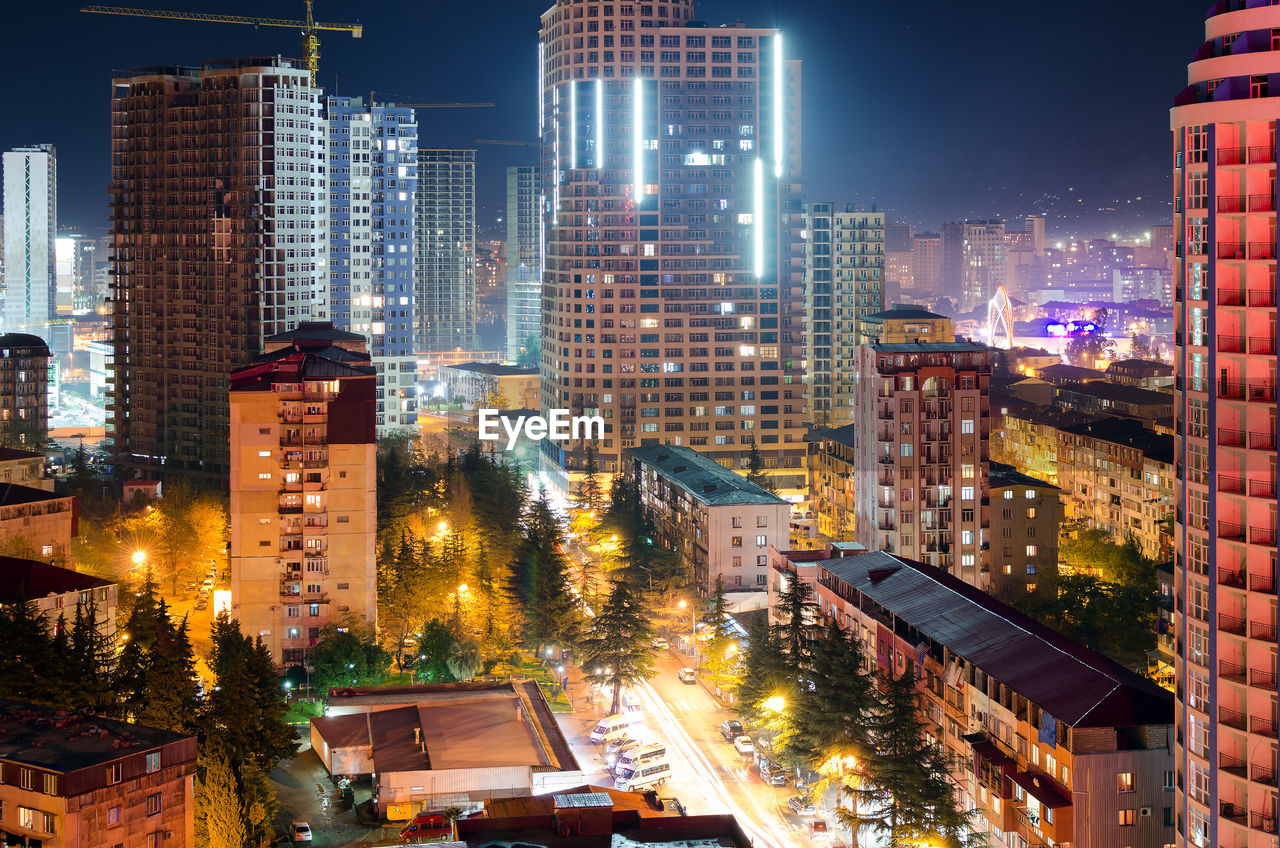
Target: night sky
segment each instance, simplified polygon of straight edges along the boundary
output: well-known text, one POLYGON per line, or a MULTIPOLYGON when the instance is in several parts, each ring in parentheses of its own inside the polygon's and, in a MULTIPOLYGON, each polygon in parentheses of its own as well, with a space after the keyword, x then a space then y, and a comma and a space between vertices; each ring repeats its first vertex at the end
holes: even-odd
MULTIPOLYGON (((1205 0, 1077 0, 1066 5, 1025 0, 883 2, 794 0, 701 0, 696 17, 713 25, 742 19, 750 25, 778 24, 778 5, 790 55, 804 59, 804 172, 810 199, 875 203, 892 215, 931 229, 952 218, 1048 212, 1051 233, 1138 232, 1170 216, 1168 107, 1186 82, 1186 62, 1202 41, 1205 0)), ((59 151, 59 223, 89 233, 106 231, 110 78, 114 69, 251 55, 298 55, 297 31, 80 14, 76 3, 6 3, 0 59, 6 102, 0 147, 51 141, 59 151)), ((490 2, 317 0, 317 20, 365 24, 363 40, 341 33, 322 33, 321 84, 329 91, 422 101, 493 101, 496 109, 420 111, 420 146, 472 146, 476 138, 533 140, 536 132, 536 46, 539 16, 550 0, 497 0, 490 2)), ((478 158, 478 224, 493 227, 505 201, 505 166, 533 162, 533 148, 481 146, 478 158)), ((302 0, 251 3, 228 0, 129 0, 137 6, 299 19, 302 0)))

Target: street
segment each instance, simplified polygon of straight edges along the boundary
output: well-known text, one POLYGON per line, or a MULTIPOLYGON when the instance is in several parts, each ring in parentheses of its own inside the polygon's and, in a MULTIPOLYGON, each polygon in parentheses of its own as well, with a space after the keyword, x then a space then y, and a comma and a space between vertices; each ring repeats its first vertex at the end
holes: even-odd
MULTIPOLYGON (((720 706, 701 684, 684 684, 677 679, 677 671, 689 661, 674 651, 664 651, 657 657, 655 678, 639 688, 645 721, 636 728, 653 740, 666 743, 673 779, 658 790, 660 797, 677 797, 691 814, 732 813, 760 848, 784 848, 788 846, 830 846, 830 841, 817 841, 807 834, 812 817, 795 816, 786 806, 787 799, 797 793, 793 786, 775 787, 764 784, 748 758, 739 755, 731 744, 723 739, 718 725, 732 714, 720 706)), ((557 716, 590 783, 611 786, 613 778, 607 773, 604 747, 586 741, 592 727, 608 710, 609 704, 585 705, 586 683, 575 686, 575 713, 557 716)))

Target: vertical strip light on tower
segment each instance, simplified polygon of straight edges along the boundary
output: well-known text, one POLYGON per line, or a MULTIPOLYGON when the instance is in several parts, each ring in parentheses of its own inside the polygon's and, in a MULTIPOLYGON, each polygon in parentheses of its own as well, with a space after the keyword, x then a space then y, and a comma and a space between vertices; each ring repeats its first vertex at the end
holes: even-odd
POLYGON ((545 121, 545 115, 544 86, 545 80, 544 75, 545 47, 544 43, 539 42, 538 49, 538 81, 537 94, 539 135, 540 143, 545 121))
POLYGON ((782 34, 780 32, 775 35, 774 60, 774 163, 775 177, 781 179, 783 172, 783 143, 785 127, 785 112, 783 99, 784 85, 784 76, 782 34))
POLYGON ((634 143, 635 147, 633 168, 635 203, 636 207, 640 205, 643 192, 643 146, 644 142, 643 121, 643 81, 641 77, 636 77, 634 81, 634 107, 633 111, 634 125, 634 143))
POLYGON ((603 169, 605 152, 604 147, 604 141, 605 133, 603 79, 597 77, 595 86, 596 134, 595 142, 596 154, 596 170, 603 169))
POLYGON ((570 81, 570 106, 571 140, 570 169, 577 169, 577 158, 578 142, 577 133, 578 115, 576 95, 576 81, 570 81))
POLYGON ((764 240, 763 227, 764 209, 763 186, 763 160, 757 157, 754 162, 753 175, 754 190, 753 207, 754 272, 757 279, 763 278, 764 269, 764 240))

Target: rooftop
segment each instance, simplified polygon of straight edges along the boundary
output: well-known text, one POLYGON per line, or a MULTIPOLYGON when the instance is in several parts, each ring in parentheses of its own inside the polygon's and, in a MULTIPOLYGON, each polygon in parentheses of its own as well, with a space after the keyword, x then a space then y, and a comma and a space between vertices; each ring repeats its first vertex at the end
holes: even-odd
POLYGON ((61 494, 37 488, 10 483, 0 484, 0 506, 9 506, 48 501, 73 499, 74 495, 67 494, 61 494))
POLYGON ((654 445, 628 449, 627 453, 635 459, 657 469, 664 478, 685 491, 695 499, 710 506, 742 504, 786 504, 781 498, 717 463, 708 457, 684 446, 654 445))
POLYGON ((539 373, 537 368, 524 368, 496 363, 474 362, 462 363, 440 366, 444 369, 470 372, 494 376, 535 376, 539 373))
POLYGON ((47 356, 51 355, 48 349, 46 341, 38 336, 22 333, 7 333, 0 336, 0 348, 33 347, 44 347, 43 353, 47 356))
POLYGON ((250 365, 234 371, 231 376, 231 389, 238 391, 266 391, 275 383, 373 376, 375 372, 369 355, 361 350, 353 350, 342 345, 363 345, 364 336, 334 329, 327 323, 304 323, 294 330, 268 337, 267 342, 281 345, 257 356, 250 365))
POLYGON ((813 428, 806 433, 805 441, 816 441, 829 440, 850 447, 857 447, 856 440, 857 431, 861 425, 855 424, 849 424, 837 428, 819 427, 813 428))
POLYGON ((820 562, 817 566, 855 588, 930 639, 975 666, 1073 728, 1100 727, 1124 727, 1172 724, 1174 716, 1173 696, 1150 681, 1067 638, 942 570, 883 552, 870 553, 820 562))
POLYGON ((989 465, 989 488, 994 489, 999 487, 1014 486, 1029 486, 1057 490, 1057 486, 1022 473, 1012 466, 990 460, 989 465))
POLYGON ((1174 398, 1172 393, 1117 384, 1106 380, 1095 380, 1084 384, 1061 387, 1058 391, 1093 397, 1103 400, 1129 404, 1150 405, 1172 405, 1174 398))
POLYGON ((46 459, 45 454, 5 447, 0 447, 0 462, 38 459, 42 460, 46 459))
POLYGON ((34 600, 48 596, 88 590, 113 585, 109 581, 36 560, 4 556, 0 556, 0 604, 14 603, 20 600, 34 600))
POLYGON ((1093 421, 1061 427, 1062 432, 1090 437, 1140 450, 1144 455, 1156 461, 1172 464, 1174 455, 1174 436, 1158 433, 1144 426, 1142 422, 1130 418, 1106 417, 1093 421))
POLYGON ((1104 373, 1098 370, 1060 363, 1056 363, 1037 369, 1037 374, 1044 379, 1072 380, 1076 381, 1099 380, 1104 378, 1104 373))
POLYGON ((947 317, 930 311, 918 304, 895 304, 889 309, 866 316, 861 320, 868 323, 882 323, 886 320, 941 320, 947 317))
POLYGON ((868 345, 876 352, 888 353, 973 352, 992 350, 987 344, 965 340, 949 342, 915 342, 887 343, 875 342, 868 345))
POLYGON ((185 739, 190 739, 194 759, 195 738, 191 736, 95 716, 69 712, 0 698, 0 759, 26 764, 64 773, 114 761, 126 756, 156 748, 185 739))
POLYGON ((1110 363, 1107 369, 1107 373, 1123 371, 1131 374, 1145 376, 1170 376, 1174 374, 1174 366, 1162 362, 1129 358, 1131 359, 1117 360, 1110 363))

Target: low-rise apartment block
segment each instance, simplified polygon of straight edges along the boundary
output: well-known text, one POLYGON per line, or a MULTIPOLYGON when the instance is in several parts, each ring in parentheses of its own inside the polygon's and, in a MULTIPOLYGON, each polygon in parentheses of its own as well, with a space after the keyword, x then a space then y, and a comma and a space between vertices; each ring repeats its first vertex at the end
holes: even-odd
POLYGON ((712 591, 719 576, 728 591, 765 591, 767 582, 769 548, 788 548, 790 506, 786 501, 694 450, 681 446, 656 445, 629 449, 624 456, 626 472, 638 485, 644 506, 657 525, 658 545, 677 552, 693 577, 695 588, 704 595, 712 591))
POLYGON ((771 601, 789 580, 811 583, 821 616, 854 633, 879 674, 899 676, 911 666, 920 687, 920 714, 930 737, 952 755, 952 778, 963 808, 974 811, 973 826, 993 844, 1028 846, 1125 846, 1157 848, 1175 843, 1175 802, 1172 727, 1174 712, 1172 695, 1144 678, 1083 647, 939 569, 880 551, 815 561, 775 553, 770 582, 771 601))
POLYGON ((854 540, 856 533, 855 468, 856 462, 858 423, 836 428, 814 428, 807 434, 808 452, 809 501, 816 516, 818 534, 830 540, 854 540))
POLYGON ((118 721, 0 699, 0 839, 6 845, 26 845, 44 848, 195 848, 193 787, 197 754, 197 737, 118 721))
POLYGON ((1034 592, 1048 587, 1058 570, 1058 534, 1063 512, 1058 487, 1026 475, 1003 463, 990 462, 989 489, 991 502, 990 523, 991 545, 986 553, 990 579, 990 591, 999 596, 1009 592, 1034 592))
POLYGON ((36 559, 65 566, 71 562, 71 540, 78 534, 79 502, 77 497, 24 485, 0 484, 0 550, 6 554, 36 559))
POLYGON ((0 607, 20 602, 34 603, 52 627, 63 616, 68 627, 75 621, 77 608, 81 604, 95 603, 99 631, 114 645, 116 634, 116 618, 118 603, 118 586, 110 581, 39 561, 0 555, 0 607))

